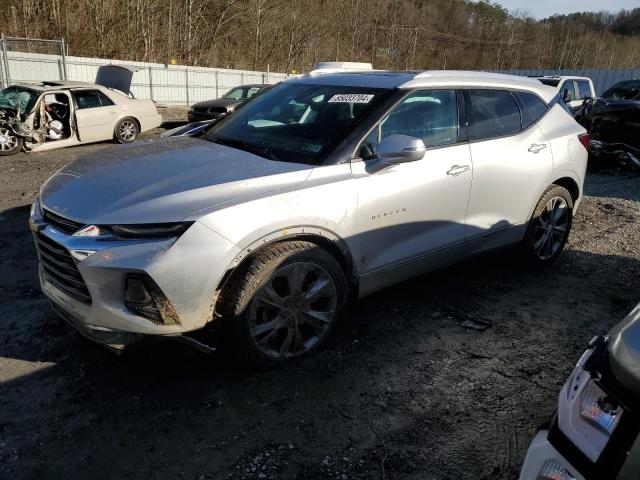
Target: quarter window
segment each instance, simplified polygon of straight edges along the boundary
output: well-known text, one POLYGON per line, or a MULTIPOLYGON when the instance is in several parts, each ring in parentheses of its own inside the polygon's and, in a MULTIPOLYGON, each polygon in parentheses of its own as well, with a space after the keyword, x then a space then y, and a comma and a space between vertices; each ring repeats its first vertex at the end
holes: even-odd
POLYGON ((522 116, 522 125, 523 129, 527 128, 534 123, 546 113, 548 109, 547 105, 535 94, 523 92, 517 93, 528 114, 522 116))
POLYGON ((486 139, 518 133, 522 128, 521 123, 520 110, 511 93, 507 91, 499 90, 470 90, 469 95, 471 103, 472 115, 472 124, 470 130, 470 135, 472 140, 486 139))

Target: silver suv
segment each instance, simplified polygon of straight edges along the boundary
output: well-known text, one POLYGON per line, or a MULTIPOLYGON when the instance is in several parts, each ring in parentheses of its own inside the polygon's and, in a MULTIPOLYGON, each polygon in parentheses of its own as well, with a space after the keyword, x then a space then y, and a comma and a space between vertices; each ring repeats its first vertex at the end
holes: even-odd
POLYGON ((349 297, 362 297, 387 286, 475 255, 510 245, 520 245, 522 258, 535 265, 549 264, 561 253, 571 227, 572 215, 580 201, 587 160, 588 135, 568 114, 556 90, 532 79, 484 72, 418 72, 316 73, 291 79, 250 101, 229 116, 192 136, 170 137, 103 150, 63 168, 47 181, 33 207, 30 221, 39 254, 41 287, 63 317, 93 340, 118 349, 148 335, 193 337, 193 332, 213 324, 222 328, 234 351, 255 364, 269 367, 315 351, 325 342, 349 297))

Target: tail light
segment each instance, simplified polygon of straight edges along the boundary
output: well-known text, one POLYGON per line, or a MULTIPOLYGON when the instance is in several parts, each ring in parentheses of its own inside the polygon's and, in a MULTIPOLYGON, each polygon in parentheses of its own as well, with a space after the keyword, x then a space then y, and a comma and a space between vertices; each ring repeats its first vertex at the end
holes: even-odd
POLYGON ((583 134, 578 135, 578 138, 580 142, 585 148, 589 152, 591 139, 589 133, 585 133, 583 134))

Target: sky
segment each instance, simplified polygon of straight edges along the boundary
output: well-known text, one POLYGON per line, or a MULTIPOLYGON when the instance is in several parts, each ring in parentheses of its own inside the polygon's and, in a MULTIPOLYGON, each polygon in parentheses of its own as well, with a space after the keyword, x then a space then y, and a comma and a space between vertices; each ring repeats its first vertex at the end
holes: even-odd
POLYGON ((564 14, 588 11, 597 12, 603 10, 614 12, 624 9, 628 10, 640 7, 640 0, 492 0, 511 11, 519 10, 525 11, 532 16, 538 19, 546 18, 554 14, 564 14))

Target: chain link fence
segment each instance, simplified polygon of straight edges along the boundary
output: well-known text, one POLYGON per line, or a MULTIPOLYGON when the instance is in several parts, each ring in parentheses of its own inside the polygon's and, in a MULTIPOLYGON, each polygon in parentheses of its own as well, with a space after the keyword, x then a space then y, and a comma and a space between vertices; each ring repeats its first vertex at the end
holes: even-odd
POLYGON ((69 81, 94 82, 98 67, 110 64, 127 65, 138 69, 133 75, 132 92, 137 98, 151 99, 161 104, 174 105, 189 105, 199 101, 218 98, 233 87, 248 84, 273 84, 287 78, 287 74, 268 72, 199 67, 126 61, 108 59, 67 56, 64 40, 46 40, 13 38, 2 35, 0 39, 0 81, 3 87, 17 83, 69 81))

